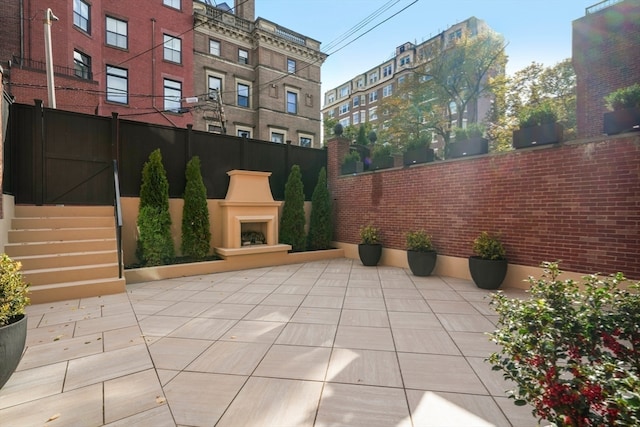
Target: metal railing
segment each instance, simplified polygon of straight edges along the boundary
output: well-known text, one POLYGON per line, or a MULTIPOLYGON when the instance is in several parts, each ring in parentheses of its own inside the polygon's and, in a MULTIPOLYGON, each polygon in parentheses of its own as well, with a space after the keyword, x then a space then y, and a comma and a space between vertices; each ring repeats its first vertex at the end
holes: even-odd
POLYGON ((621 2, 623 0, 603 0, 603 1, 588 7, 585 10, 585 14, 588 15, 596 12, 606 8, 617 3, 621 2))
POLYGON ((123 222, 121 201, 119 180, 117 160, 113 159, 114 186, 114 213, 116 225, 116 233, 118 260, 119 278, 122 278, 123 272, 122 245, 122 230, 123 222))
MULTIPOLYGON (((93 80, 93 75, 91 71, 86 68, 82 69, 78 69, 54 65, 53 68, 55 74, 79 78, 86 80, 93 80)), ((46 64, 45 62, 13 56, 12 62, 15 66, 19 66, 21 68, 28 68, 39 71, 46 72, 46 64)))

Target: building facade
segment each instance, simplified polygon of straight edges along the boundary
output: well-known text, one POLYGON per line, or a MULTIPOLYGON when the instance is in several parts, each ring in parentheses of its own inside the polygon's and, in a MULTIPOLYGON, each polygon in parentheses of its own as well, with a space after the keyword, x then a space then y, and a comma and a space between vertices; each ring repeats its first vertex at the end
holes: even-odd
POLYGON ((240 2, 234 14, 225 4, 215 7, 205 3, 194 2, 194 84, 198 100, 192 107, 194 128, 281 143, 289 141, 293 144, 311 147, 321 147, 320 131, 321 127, 320 114, 321 101, 320 80, 320 68, 327 56, 320 51, 319 42, 261 18, 255 19, 254 0, 240 2))
MULTIPOLYGON (((330 89, 324 93, 324 105, 322 111, 323 119, 336 119, 344 127, 352 125, 357 126, 364 123, 371 122, 375 130, 384 125, 384 119, 377 110, 378 101, 385 97, 391 96, 396 88, 412 73, 417 66, 427 63, 442 49, 447 47, 449 43, 466 33, 471 35, 490 30, 485 21, 472 17, 464 21, 456 24, 444 31, 419 44, 407 42, 397 47, 394 56, 375 67, 357 75, 348 81, 335 88, 330 89)), ((482 97, 475 102, 469 104, 464 114, 463 123, 467 122, 467 116, 471 121, 484 118, 490 109, 491 101, 489 97, 482 97)), ((437 151, 439 147, 434 135, 433 145, 437 151)), ((457 117, 458 112, 453 111, 454 117, 457 117)))

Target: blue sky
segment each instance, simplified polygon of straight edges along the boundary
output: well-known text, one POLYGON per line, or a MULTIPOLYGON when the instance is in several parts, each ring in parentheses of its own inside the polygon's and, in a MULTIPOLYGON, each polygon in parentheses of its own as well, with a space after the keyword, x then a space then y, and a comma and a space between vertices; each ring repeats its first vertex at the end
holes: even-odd
MULTIPOLYGON (((503 35, 508 43, 507 52, 509 59, 507 70, 509 74, 525 67, 533 61, 549 66, 571 56, 572 21, 585 15, 585 8, 597 4, 598 0, 419 0, 417 2, 341 50, 329 56, 322 67, 322 93, 347 81, 357 74, 374 67, 392 56, 396 47, 407 41, 420 43, 450 26, 473 16, 484 20, 492 28, 503 35)), ((266 19, 321 42, 324 49, 378 9, 388 4, 390 0, 256 0, 256 16, 266 19)), ((356 33, 357 36, 410 4, 415 0, 398 0, 393 7, 356 33)))

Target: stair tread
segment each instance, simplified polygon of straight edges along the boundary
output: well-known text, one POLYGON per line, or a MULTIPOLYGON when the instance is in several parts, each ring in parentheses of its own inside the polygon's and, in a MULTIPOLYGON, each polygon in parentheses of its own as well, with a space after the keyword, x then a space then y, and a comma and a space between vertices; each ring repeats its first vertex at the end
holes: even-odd
POLYGON ((9 231, 41 232, 43 231, 64 230, 72 231, 79 230, 111 230, 115 228, 111 226, 92 226, 90 227, 60 227, 38 228, 13 228, 9 231))
POLYGON ((75 270, 81 270, 102 268, 109 267, 118 267, 118 262, 112 263, 93 264, 74 266, 62 267, 48 268, 40 269, 22 270, 23 274, 41 274, 51 272, 56 272, 75 270))
POLYGON ((28 255, 12 257, 15 260, 26 260, 48 258, 71 257, 85 255, 97 255, 106 254, 117 253, 117 250, 112 250, 87 251, 77 252, 53 253, 48 254, 34 255, 28 255))
POLYGON ((53 244, 62 242, 66 243, 89 242, 96 242, 113 241, 117 240, 114 238, 108 238, 104 237, 106 238, 90 239, 61 240, 45 241, 41 241, 31 242, 33 241, 25 242, 20 242, 8 243, 4 246, 15 246, 28 245, 49 244, 53 244))
POLYGON ((64 282, 48 284, 36 285, 30 285, 30 290, 36 290, 51 289, 68 287, 81 286, 95 284, 105 283, 119 281, 125 281, 124 277, 121 278, 115 277, 109 278, 86 280, 77 281, 69 282, 64 282))

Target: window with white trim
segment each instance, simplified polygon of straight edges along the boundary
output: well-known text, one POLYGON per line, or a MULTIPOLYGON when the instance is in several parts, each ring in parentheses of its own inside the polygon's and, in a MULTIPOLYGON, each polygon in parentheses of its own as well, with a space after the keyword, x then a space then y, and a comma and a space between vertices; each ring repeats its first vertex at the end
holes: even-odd
POLYGON ((246 84, 242 83, 237 83, 237 105, 243 107, 249 108, 250 106, 249 98, 250 90, 250 86, 246 84))
POLYGON ((360 114, 360 122, 362 123, 366 122, 366 111, 361 111, 360 114))
POLYGON ((376 91, 370 92, 369 95, 369 103, 376 102, 378 98, 378 94, 377 89, 376 91))
POLYGON ((369 109, 369 120, 377 120, 378 116, 377 115, 377 107, 373 107, 369 109))
POLYGON ((330 118, 334 118, 335 116, 335 109, 332 109, 327 112, 327 117, 330 118))
POLYGON ((182 84, 181 82, 165 78, 163 86, 164 88, 164 110, 174 112, 180 112, 181 107, 182 89, 182 84))
POLYGON ((364 87, 365 83, 365 81, 363 77, 362 77, 358 79, 356 85, 359 88, 364 87))
POLYGON ((359 106, 360 97, 359 96, 355 96, 357 97, 354 97, 353 102, 353 106, 354 108, 359 106))
POLYGON ((327 103, 331 103, 335 102, 335 94, 333 93, 327 95, 327 103))
POLYGON ((343 127, 344 128, 350 125, 350 119, 348 116, 347 118, 341 119, 339 122, 343 127))
POLYGON ((368 75, 368 82, 369 84, 373 84, 377 82, 379 78, 379 75, 377 71, 373 72, 368 75))
POLYGON ((124 49, 127 49, 128 43, 128 23, 124 21, 114 18, 107 16, 106 19, 106 44, 124 49))
POLYGON ((349 94, 349 86, 342 86, 344 87, 340 88, 340 98, 343 98, 348 96, 349 94))
POLYGON ((287 113, 292 114, 297 114, 298 110, 298 94, 295 92, 291 91, 287 91, 286 95, 287 99, 287 113))
POLYGON ((271 131, 270 140, 271 142, 278 143, 284 143, 285 141, 285 133, 281 132, 271 131))
POLYGON ((313 143, 313 139, 312 136, 302 135, 300 135, 299 138, 299 145, 302 147, 312 147, 313 143))
POLYGON ((238 137, 247 138, 251 138, 251 130, 247 128, 237 127, 237 135, 238 137))
POLYGON ((249 63, 248 58, 248 51, 243 49, 238 49, 238 62, 242 64, 247 64, 249 63))
POLYGON ((411 60, 410 56, 408 55, 401 58, 400 59, 400 66, 402 66, 410 64, 411 60))
POLYGON ((383 67, 383 77, 387 77, 392 75, 393 69, 391 64, 389 64, 383 67))
POLYGON ((81 29, 87 33, 90 33, 90 5, 82 0, 73 0, 73 21, 75 26, 81 29))
POLYGON ((341 105, 340 105, 339 109, 339 113, 340 115, 345 114, 349 112, 349 104, 348 102, 341 105))
POLYGON ((288 73, 293 74, 295 74, 296 70, 296 61, 292 59, 287 59, 287 69, 288 73))
POLYGON ((209 53, 216 56, 220 56, 221 54, 221 45, 219 41, 210 39, 209 42, 209 53))
POLYGON ((393 91, 393 87, 392 84, 390 84, 383 87, 383 97, 387 97, 392 95, 393 91))
POLYGON ((164 34, 164 59, 171 62, 177 63, 181 63, 181 39, 179 38, 164 34))
POLYGON ((208 76, 208 98, 211 100, 218 100, 217 96, 220 96, 222 85, 222 78, 215 76, 208 76))
POLYGON ((360 114, 361 113, 357 112, 353 114, 353 124, 359 124, 360 122, 360 114))
POLYGON ((106 68, 106 97, 107 101, 123 104, 128 104, 128 70, 107 65, 106 68))
POLYGON ((163 0, 163 4, 176 9, 180 9, 181 7, 180 0, 163 0))
POLYGON ((397 78, 398 85, 399 85, 404 83, 406 79, 406 76, 401 76, 397 78))

